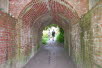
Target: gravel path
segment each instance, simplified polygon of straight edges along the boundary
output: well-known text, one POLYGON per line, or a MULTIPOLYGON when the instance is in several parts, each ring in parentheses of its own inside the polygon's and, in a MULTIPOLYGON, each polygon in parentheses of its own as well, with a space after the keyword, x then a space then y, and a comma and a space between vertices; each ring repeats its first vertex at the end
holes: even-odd
POLYGON ((50 42, 49 44, 41 48, 41 50, 35 55, 37 56, 32 57, 30 60, 23 68, 76 68, 73 62, 72 61, 65 52, 63 47, 60 47, 64 44, 59 44, 55 42, 50 42))

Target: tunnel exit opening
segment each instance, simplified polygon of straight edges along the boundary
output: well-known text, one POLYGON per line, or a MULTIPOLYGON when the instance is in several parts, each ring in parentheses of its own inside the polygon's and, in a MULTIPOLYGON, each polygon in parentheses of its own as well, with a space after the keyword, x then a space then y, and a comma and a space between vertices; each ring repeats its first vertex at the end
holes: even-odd
POLYGON ((42 44, 46 45, 47 44, 53 42, 64 43, 64 32, 63 28, 62 28, 55 24, 51 24, 47 26, 43 29, 42 34, 42 39, 41 40, 42 44))

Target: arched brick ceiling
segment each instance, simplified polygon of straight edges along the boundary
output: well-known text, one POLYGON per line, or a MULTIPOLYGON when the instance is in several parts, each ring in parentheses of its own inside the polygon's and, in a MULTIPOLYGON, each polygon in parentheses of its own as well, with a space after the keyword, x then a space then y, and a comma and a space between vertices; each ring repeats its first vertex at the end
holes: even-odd
POLYGON ((40 2, 39 3, 43 1, 43 2, 46 1, 44 2, 51 1, 58 2, 63 5, 70 8, 70 7, 75 10, 78 14, 79 18, 80 17, 87 12, 89 6, 88 5, 89 1, 88 3, 89 0, 11 0, 10 3, 10 10, 9 10, 11 14, 17 18, 22 10, 24 10, 24 7, 27 7, 29 3, 30 5, 32 2, 36 3, 40 2), (69 7, 69 5, 70 5, 70 6, 69 7))
MULTIPOLYGON (((43 17, 43 15, 49 14, 52 18, 54 22, 57 22, 57 24, 61 25, 59 24, 63 22, 61 21, 66 21, 67 25, 69 21, 70 22, 71 22, 75 23, 79 18, 76 12, 71 5, 67 3, 67 6, 62 4, 63 3, 59 3, 58 1, 51 0, 49 1, 42 1, 37 3, 33 2, 32 2, 28 5, 26 6, 24 10, 20 13, 19 19, 22 19, 23 21, 23 27, 26 28, 28 27, 26 26, 29 26, 28 29, 34 22, 35 21, 38 19, 41 20, 38 18, 43 17)), ((64 25, 66 25, 65 23, 64 25)))

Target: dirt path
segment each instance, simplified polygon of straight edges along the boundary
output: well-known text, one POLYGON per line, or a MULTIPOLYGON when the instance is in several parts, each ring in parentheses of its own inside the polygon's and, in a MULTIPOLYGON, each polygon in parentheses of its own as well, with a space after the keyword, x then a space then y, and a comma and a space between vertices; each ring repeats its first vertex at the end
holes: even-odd
POLYGON ((23 67, 26 68, 76 68, 73 62, 72 61, 65 52, 63 47, 57 45, 62 45, 55 42, 52 42, 47 45, 41 48, 41 50, 36 54, 37 55, 30 59, 30 61, 23 67))

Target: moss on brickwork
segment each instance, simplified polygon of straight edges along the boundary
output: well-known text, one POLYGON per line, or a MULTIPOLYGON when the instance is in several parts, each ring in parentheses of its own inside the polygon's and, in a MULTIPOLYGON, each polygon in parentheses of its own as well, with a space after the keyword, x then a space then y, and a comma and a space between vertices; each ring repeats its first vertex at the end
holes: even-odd
MULTIPOLYGON (((1 64, 5 64, 6 66, 6 62, 8 64, 12 64, 12 60, 16 57, 16 47, 17 49, 16 44, 16 39, 15 41, 16 31, 15 27, 16 25, 16 19, 15 19, 10 16, 8 16, 10 15, 1 11, 0 12, 0 35, 1 33, 0 38, 0 42, 3 44, 0 44, 0 54, 1 54, 3 55, 0 55, 0 58, 3 58, 1 59, 0 60, 0 64, 1 64), (2 43, 3 42, 5 43, 2 43)), ((1 65, 0 66, 0 68, 1 68, 1 65)))
POLYGON ((92 43, 93 41, 92 40, 93 36, 92 38, 93 34, 93 33, 91 29, 91 12, 89 12, 82 18, 81 18, 80 22, 79 22, 81 30, 80 34, 81 48, 81 61, 83 62, 83 66, 86 68, 92 68, 92 56, 93 58, 92 53, 93 52, 92 43))

